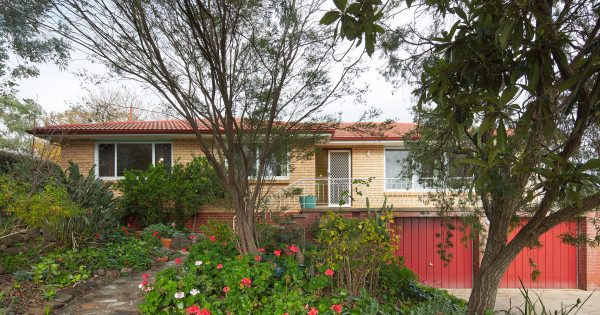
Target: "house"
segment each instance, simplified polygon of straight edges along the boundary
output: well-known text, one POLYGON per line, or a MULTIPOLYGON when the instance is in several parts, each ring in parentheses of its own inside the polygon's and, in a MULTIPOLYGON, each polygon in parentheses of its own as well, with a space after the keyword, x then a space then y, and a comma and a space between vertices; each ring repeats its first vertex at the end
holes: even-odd
MULTIPOLYGON (((399 238, 399 245, 396 254, 404 257, 406 265, 418 274, 422 282, 432 286, 448 288, 468 288, 472 286, 474 272, 478 267, 481 255, 477 242, 461 240, 468 230, 461 228, 460 212, 448 222, 456 227, 452 230, 454 246, 446 250, 453 259, 448 263, 437 253, 450 227, 442 222, 434 204, 425 202, 427 194, 432 191, 428 184, 428 178, 407 177, 400 175, 405 166, 403 160, 407 154, 405 143, 406 136, 415 126, 411 123, 395 123, 389 130, 375 136, 343 128, 329 131, 328 141, 318 145, 312 158, 287 162, 287 166, 269 170, 274 177, 267 206, 286 211, 297 226, 307 227, 324 212, 335 211, 349 217, 365 217, 367 213, 367 197, 371 208, 381 207, 384 202, 392 206, 395 219, 391 227, 399 238)), ((95 166, 96 173, 101 179, 116 180, 129 168, 142 168, 159 161, 170 164, 176 161, 184 163, 201 154, 192 129, 185 121, 165 120, 45 126, 31 131, 35 136, 57 142, 61 147, 61 166, 66 166, 69 161, 75 161, 84 172, 95 166)), ((574 222, 566 222, 547 232, 540 240, 544 246, 537 249, 526 249, 513 261, 501 283, 502 287, 520 287, 520 278, 529 288, 570 288, 593 289, 600 286, 600 250, 586 246, 574 247, 561 242, 559 236, 565 233, 587 233, 594 236, 595 229, 586 217, 574 222), (530 276, 535 269, 542 273, 534 282, 530 276)), ((223 209, 208 207, 199 210, 198 217, 204 220, 211 218, 231 219, 232 214, 223 209)), ((207 133, 211 130, 200 130, 207 133)))

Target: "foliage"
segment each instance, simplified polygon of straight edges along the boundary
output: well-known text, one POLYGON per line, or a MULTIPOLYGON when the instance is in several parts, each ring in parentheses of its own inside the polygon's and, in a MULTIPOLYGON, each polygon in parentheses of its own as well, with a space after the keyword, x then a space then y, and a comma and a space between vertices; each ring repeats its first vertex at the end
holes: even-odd
POLYGON ((39 1, 16 0, 4 2, 0 9, 0 54, 0 76, 2 80, 0 84, 0 95, 12 94, 16 79, 37 76, 39 71, 34 65, 35 63, 52 62, 63 65, 68 57, 68 44, 56 34, 47 34, 40 26, 47 18, 52 6, 51 1, 39 1), (11 56, 15 56, 18 62, 10 62, 11 56))
POLYGON ((107 243, 100 247, 86 247, 79 249, 73 249, 51 253, 42 258, 39 262, 33 265, 33 280, 42 284, 60 287, 64 287, 89 278, 95 270, 101 269, 110 270, 120 270, 125 267, 131 268, 136 272, 142 271, 147 269, 152 265, 153 259, 158 253, 156 248, 143 241, 129 237, 125 240, 117 243, 107 243))
POLYGON ((197 209, 204 204, 224 199, 224 190, 218 182, 215 174, 204 157, 196 157, 190 163, 183 165, 176 163, 171 170, 165 165, 161 163, 150 166, 146 171, 138 170, 126 171, 123 179, 118 182, 117 187, 122 193, 119 203, 124 216, 136 216, 143 220, 145 224, 150 224, 168 221, 170 218, 174 218, 179 226, 183 226, 186 218, 196 213, 197 209))
MULTIPOLYGON (((41 106, 32 100, 27 99, 22 101, 13 96, 0 94, 0 150, 10 151, 16 153, 25 153, 31 151, 31 137, 24 132, 35 126, 37 120, 43 113, 41 106)), ((2 71, 1 56, 0 58, 0 75, 2 71)), ((0 51, 2 48, 2 44, 0 41, 0 51)))
POLYGON ((213 225, 203 229, 207 236, 193 245, 185 262, 178 266, 160 271, 154 280, 142 279, 141 287, 147 294, 139 309, 145 314, 182 314, 194 309, 199 310, 205 309, 214 314, 305 314, 313 308, 320 314, 338 314, 335 310, 338 305, 344 314, 426 314, 425 310, 453 311, 464 310, 464 302, 450 296, 446 292, 420 286, 415 280, 415 275, 406 268, 391 264, 382 269, 382 276, 390 279, 382 279, 382 293, 389 289, 394 291, 382 295, 380 299, 373 297, 362 287, 355 296, 342 288, 338 288, 329 266, 319 263, 305 269, 297 260, 298 247, 266 240, 270 248, 261 248, 259 255, 239 255, 233 242, 229 237, 233 233, 225 231, 226 225, 213 225), (421 294, 400 292, 411 286, 421 294), (414 308, 424 310, 419 313, 410 313, 414 308), (399 283, 400 287, 393 287, 395 282, 399 283))
POLYGON ((160 223, 158 224, 153 224, 146 227, 143 231, 142 236, 149 239, 152 238, 156 239, 163 238, 172 238, 183 233, 172 226, 160 223))
POLYGON ((315 238, 316 249, 313 253, 314 259, 334 269, 336 273, 335 277, 338 287, 343 288, 354 294, 358 294, 361 288, 365 288, 372 294, 376 294, 379 287, 379 276, 382 266, 397 262, 393 254, 393 245, 385 223, 383 224, 374 219, 367 219, 361 220, 344 218, 329 212, 321 221, 319 234, 315 238))

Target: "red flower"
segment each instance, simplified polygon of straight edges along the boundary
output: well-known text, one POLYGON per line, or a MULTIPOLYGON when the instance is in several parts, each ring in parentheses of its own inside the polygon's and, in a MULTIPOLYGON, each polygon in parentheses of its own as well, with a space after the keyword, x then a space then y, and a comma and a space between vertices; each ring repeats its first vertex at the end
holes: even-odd
POLYGON ((265 251, 265 249, 264 248, 260 248, 258 249, 260 253, 264 253, 265 251))
POLYGON ((101 234, 100 233, 96 233, 95 235, 95 239, 100 239, 101 238, 101 234))
POLYGON ((181 264, 182 263, 182 259, 178 257, 178 258, 175 259, 175 263, 177 264, 181 264))
POLYGON ((256 256, 255 255, 254 260, 258 262, 262 260, 262 257, 260 256, 256 256))
POLYGON ((186 308, 186 314, 199 314, 200 310, 200 309, 197 305, 193 305, 193 306, 186 308))
POLYGON ((318 310, 313 307, 312 307, 308 313, 306 314, 311 315, 316 315, 318 314, 318 310))
POLYGON ((226 287, 223 288, 223 292, 226 294, 229 292, 230 288, 226 286, 226 287))
POLYGON ((334 271, 333 270, 328 268, 325 272, 325 276, 326 275, 330 277, 332 277, 334 275, 334 271))
POLYGON ((297 253, 299 250, 299 248, 297 246, 293 245, 292 245, 287 248, 293 253, 297 253))
POLYGON ((192 240, 196 239, 196 235, 191 235, 190 234, 189 239, 192 240))
POLYGON ((186 248, 182 248, 181 251, 182 253, 186 253, 187 251, 187 249, 186 248))
POLYGON ((148 274, 143 274, 141 275, 142 279, 147 280, 148 280, 149 276, 148 274))
POLYGON ((221 264, 219 264, 215 267, 218 269, 222 269, 223 267, 223 265, 221 264))
POLYGON ((276 250, 272 253, 275 253, 273 254, 279 257, 281 254, 281 250, 276 250))
POLYGON ((159 232, 158 231, 154 231, 152 235, 152 236, 157 237, 159 237, 159 232))
POLYGON ((127 223, 127 227, 131 227, 131 223, 127 223))
POLYGON ((213 235, 211 236, 209 237, 211 238, 209 238, 211 242, 212 242, 216 241, 216 237, 213 235))
POLYGON ((335 304, 331 306, 331 310, 333 310, 335 312, 339 314, 342 312, 342 306, 338 304, 335 304))
POLYGON ((196 314, 200 315, 211 315, 210 311, 206 309, 202 309, 199 313, 196 314))
POLYGON ((241 287, 242 286, 250 287, 252 282, 249 278, 243 278, 240 283, 241 287))

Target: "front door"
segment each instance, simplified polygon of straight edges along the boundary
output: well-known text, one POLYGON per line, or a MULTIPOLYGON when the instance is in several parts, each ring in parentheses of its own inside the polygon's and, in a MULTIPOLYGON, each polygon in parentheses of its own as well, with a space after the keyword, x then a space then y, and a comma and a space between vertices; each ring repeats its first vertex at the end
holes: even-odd
POLYGON ((328 176, 329 186, 329 206, 351 206, 351 150, 329 150, 328 176))

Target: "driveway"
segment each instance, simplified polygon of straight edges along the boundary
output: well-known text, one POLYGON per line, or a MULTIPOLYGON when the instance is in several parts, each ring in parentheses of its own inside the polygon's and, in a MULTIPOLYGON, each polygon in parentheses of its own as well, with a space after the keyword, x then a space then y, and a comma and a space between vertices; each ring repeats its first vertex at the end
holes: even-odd
MULTIPOLYGON (((547 311, 549 311, 553 314, 556 309, 560 315, 561 304, 564 306, 575 304, 578 298, 582 301, 591 296, 577 314, 579 315, 596 314, 600 314, 600 292, 587 291, 571 289, 540 289, 536 290, 529 290, 530 299, 534 302, 538 301, 537 294, 545 306, 547 311)), ((522 314, 515 308, 519 307, 523 310, 524 300, 519 289, 499 289, 496 301, 495 311, 509 310, 512 306, 513 310, 510 314, 522 314)), ((471 289, 450 289, 447 291, 460 298, 468 300, 471 289)), ((541 311, 541 306, 537 302, 537 309, 541 311)), ((504 312, 499 312, 499 314, 504 314, 504 312)))

